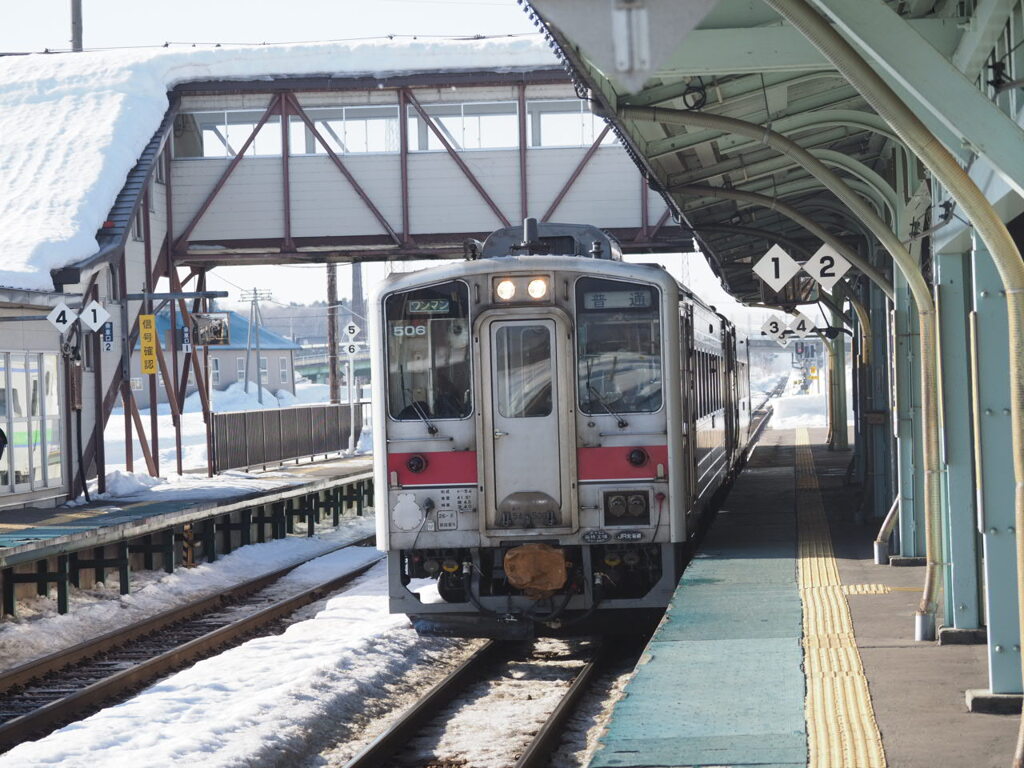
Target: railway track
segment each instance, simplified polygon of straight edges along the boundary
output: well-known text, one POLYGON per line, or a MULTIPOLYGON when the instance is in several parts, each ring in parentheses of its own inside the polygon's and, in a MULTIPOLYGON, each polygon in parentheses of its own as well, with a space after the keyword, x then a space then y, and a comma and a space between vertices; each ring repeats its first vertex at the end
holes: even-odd
POLYGON ((552 754, 560 744, 566 723, 598 675, 615 655, 610 645, 597 642, 577 642, 565 650, 533 647, 530 653, 522 654, 522 647, 488 641, 431 689, 384 731, 345 764, 345 768, 367 768, 379 766, 427 766, 443 768, 478 764, 458 747, 442 743, 438 736, 447 728, 458 731, 457 718, 464 717, 463 732, 473 734, 471 740, 492 750, 500 748, 506 756, 515 755, 515 768, 537 768, 548 765, 552 754), (515 714, 510 720, 539 724, 532 736, 514 733, 498 739, 472 723, 503 718, 500 711, 508 712, 510 703, 515 714), (538 719, 537 709, 547 709, 538 719), (466 717, 467 709, 477 714, 466 717))
POLYGON ((347 547, 373 545, 373 536, 338 546, 218 594, 166 612, 16 668, 0 676, 0 752, 40 736, 90 710, 118 698, 167 673, 233 645, 347 584, 377 563, 380 558, 353 569, 329 581, 283 599, 267 593, 269 587, 302 564, 347 547))

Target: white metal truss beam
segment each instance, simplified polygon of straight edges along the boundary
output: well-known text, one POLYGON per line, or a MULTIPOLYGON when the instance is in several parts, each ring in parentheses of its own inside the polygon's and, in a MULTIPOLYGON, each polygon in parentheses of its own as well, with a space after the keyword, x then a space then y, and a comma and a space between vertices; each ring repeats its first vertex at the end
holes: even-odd
MULTIPOLYGON (((1018 194, 1024 195, 1024 132, 955 67, 949 57, 916 32, 915 27, 878 0, 859 0, 853 3, 842 0, 809 0, 812 4, 825 14, 849 41, 858 46, 886 78, 896 82, 949 131, 987 160, 1018 194)), ((959 147, 947 145, 955 153, 959 147)))
POLYGON ((981 72, 984 63, 1009 19, 1011 11, 1017 0, 980 0, 974 10, 967 28, 952 57, 952 63, 958 69, 971 81, 975 80, 981 72))
MULTIPOLYGON (((677 75, 705 75, 748 74, 753 72, 804 71, 831 69, 831 65, 799 31, 787 25, 763 27, 716 29, 696 29, 688 34, 685 40, 659 68, 659 72, 677 75)), ((909 27, 947 58, 952 55, 962 34, 954 20, 926 18, 900 22, 909 27)), ((847 5, 874 5, 868 0, 860 0, 856 3, 843 3, 847 5)))

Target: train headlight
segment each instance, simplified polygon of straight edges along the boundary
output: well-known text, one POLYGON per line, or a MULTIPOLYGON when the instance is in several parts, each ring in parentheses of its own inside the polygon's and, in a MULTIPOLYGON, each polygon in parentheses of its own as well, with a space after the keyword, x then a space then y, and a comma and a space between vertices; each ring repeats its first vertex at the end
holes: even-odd
POLYGON ((547 281, 541 277, 530 281, 527 288, 527 291, 530 297, 534 299, 541 299, 545 297, 547 293, 548 287, 547 281))
POLYGON ((514 297, 516 290, 515 283, 511 280, 505 279, 497 283, 495 291, 499 299, 506 301, 510 300, 514 297))
POLYGON ((641 448, 637 448, 630 451, 627 456, 628 462, 632 465, 638 467, 645 465, 648 461, 649 457, 646 451, 641 448))
POLYGON ((417 474, 423 472, 427 467, 428 463, 425 457, 418 455, 414 455, 407 460, 406 465, 409 471, 417 474))

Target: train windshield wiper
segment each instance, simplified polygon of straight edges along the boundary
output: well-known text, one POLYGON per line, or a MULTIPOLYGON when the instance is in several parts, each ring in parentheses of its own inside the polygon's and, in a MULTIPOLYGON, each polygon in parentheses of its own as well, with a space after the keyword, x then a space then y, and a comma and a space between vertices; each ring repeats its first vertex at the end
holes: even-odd
POLYGON ((428 433, 431 435, 437 434, 438 428, 431 422, 422 408, 413 396, 411 391, 406 390, 410 397, 410 404, 416 414, 427 428, 428 433))
POLYGON ((611 409, 609 405, 595 387, 588 382, 587 387, 588 389, 607 412, 610 415, 616 418, 618 428, 623 429, 628 426, 628 422, 620 415, 611 409))

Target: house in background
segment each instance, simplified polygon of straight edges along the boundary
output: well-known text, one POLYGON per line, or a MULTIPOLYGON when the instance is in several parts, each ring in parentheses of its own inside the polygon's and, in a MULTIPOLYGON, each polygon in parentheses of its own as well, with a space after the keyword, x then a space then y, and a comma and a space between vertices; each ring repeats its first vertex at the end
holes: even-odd
MULTIPOLYGON (((256 382, 258 369, 261 385, 270 392, 286 391, 295 394, 294 355, 300 346, 263 326, 258 329, 260 350, 258 362, 256 351, 256 335, 253 336, 249 362, 250 368, 249 381, 256 382)), ((209 347, 209 362, 207 370, 211 389, 224 391, 234 382, 244 382, 249 323, 247 318, 235 312, 229 312, 230 326, 230 344, 209 347)), ((176 332, 171 334, 171 320, 168 311, 156 315, 157 334, 168 366, 172 365, 171 344, 178 346, 178 380, 180 381, 184 355, 181 349, 181 315, 176 315, 176 332)), ((139 408, 149 408, 149 383, 141 372, 139 355, 132 355, 131 382, 139 408)), ((157 387, 157 403, 167 402, 166 392, 162 384, 157 387)), ((190 376, 185 397, 197 391, 193 380, 190 376)))

